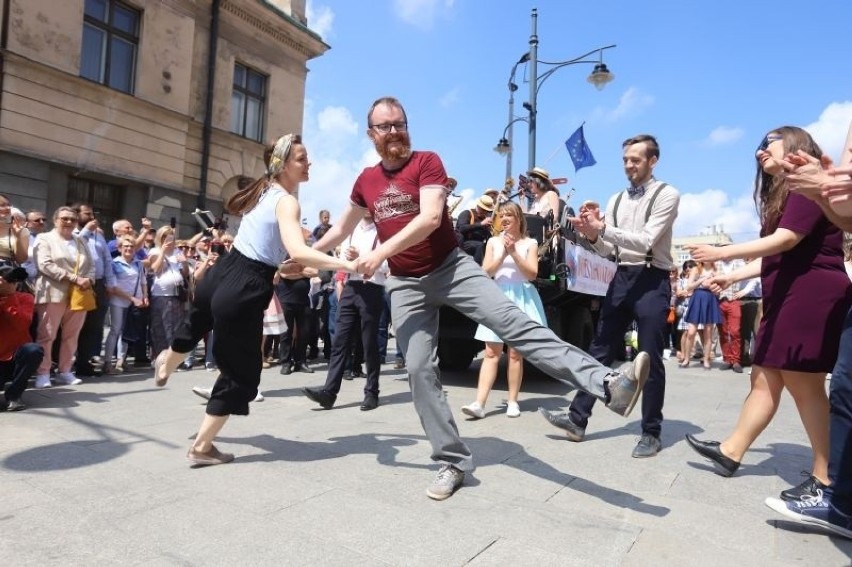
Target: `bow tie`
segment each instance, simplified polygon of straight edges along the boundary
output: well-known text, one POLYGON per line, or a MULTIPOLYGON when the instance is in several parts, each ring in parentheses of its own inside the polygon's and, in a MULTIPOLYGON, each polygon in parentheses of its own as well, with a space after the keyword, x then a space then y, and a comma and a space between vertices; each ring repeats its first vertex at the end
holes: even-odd
POLYGON ((627 190, 629 197, 634 198, 641 198, 645 194, 646 190, 644 184, 637 187, 629 187, 627 190))

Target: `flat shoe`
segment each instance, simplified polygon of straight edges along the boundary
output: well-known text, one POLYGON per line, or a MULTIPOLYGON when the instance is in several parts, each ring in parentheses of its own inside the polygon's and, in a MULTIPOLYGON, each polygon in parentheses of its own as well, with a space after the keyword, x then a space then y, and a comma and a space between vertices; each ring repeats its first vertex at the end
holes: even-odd
POLYGON ((165 356, 167 356, 167 350, 162 350, 158 355, 153 365, 154 367, 154 373, 155 383, 157 387, 164 387, 167 383, 169 377, 161 378, 159 374, 160 374, 160 369, 165 363, 165 356))
POLYGON ((211 445, 211 449, 204 453, 190 448, 187 454, 187 458, 193 466, 210 466, 224 464, 228 463, 234 460, 234 455, 232 454, 220 452, 216 447, 211 445))
POLYGON ((701 441, 688 433, 686 439, 688 443, 697 453, 713 462, 715 470, 719 475, 726 477, 732 476, 740 466, 740 462, 735 461, 725 455, 721 452, 720 443, 716 441, 701 441))

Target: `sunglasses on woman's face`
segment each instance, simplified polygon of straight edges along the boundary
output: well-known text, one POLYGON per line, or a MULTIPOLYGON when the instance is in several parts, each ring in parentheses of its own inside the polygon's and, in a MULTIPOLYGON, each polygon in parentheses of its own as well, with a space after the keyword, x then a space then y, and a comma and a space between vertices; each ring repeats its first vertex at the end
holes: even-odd
POLYGON ((783 136, 779 134, 767 134, 762 141, 758 147, 755 153, 767 150, 768 146, 772 143, 776 141, 783 140, 783 136))

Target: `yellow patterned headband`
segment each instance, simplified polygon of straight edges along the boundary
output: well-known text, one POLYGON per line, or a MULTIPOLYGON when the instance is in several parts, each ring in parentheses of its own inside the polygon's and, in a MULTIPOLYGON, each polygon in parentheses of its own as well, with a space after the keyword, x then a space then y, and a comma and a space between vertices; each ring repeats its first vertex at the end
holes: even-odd
POLYGON ((280 172, 289 155, 293 141, 296 136, 295 134, 288 134, 278 139, 274 146, 267 170, 267 175, 271 177, 277 176, 280 172))

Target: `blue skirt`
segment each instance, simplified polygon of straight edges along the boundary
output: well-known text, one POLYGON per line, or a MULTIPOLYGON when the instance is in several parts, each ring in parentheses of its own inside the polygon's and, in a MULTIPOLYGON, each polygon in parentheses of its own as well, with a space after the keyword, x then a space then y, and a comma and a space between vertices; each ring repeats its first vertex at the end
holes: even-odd
MULTIPOLYGON (((529 282, 515 282, 509 283, 497 284, 510 301, 514 303, 534 321, 542 325, 546 325, 546 319, 543 306, 539 295, 535 287, 529 282)), ((504 342, 495 333, 483 325, 478 325, 474 338, 485 342, 500 343, 504 342)))
POLYGON ((718 299, 709 289, 703 288, 697 288, 690 299, 683 320, 692 324, 722 324, 722 318, 718 299))

